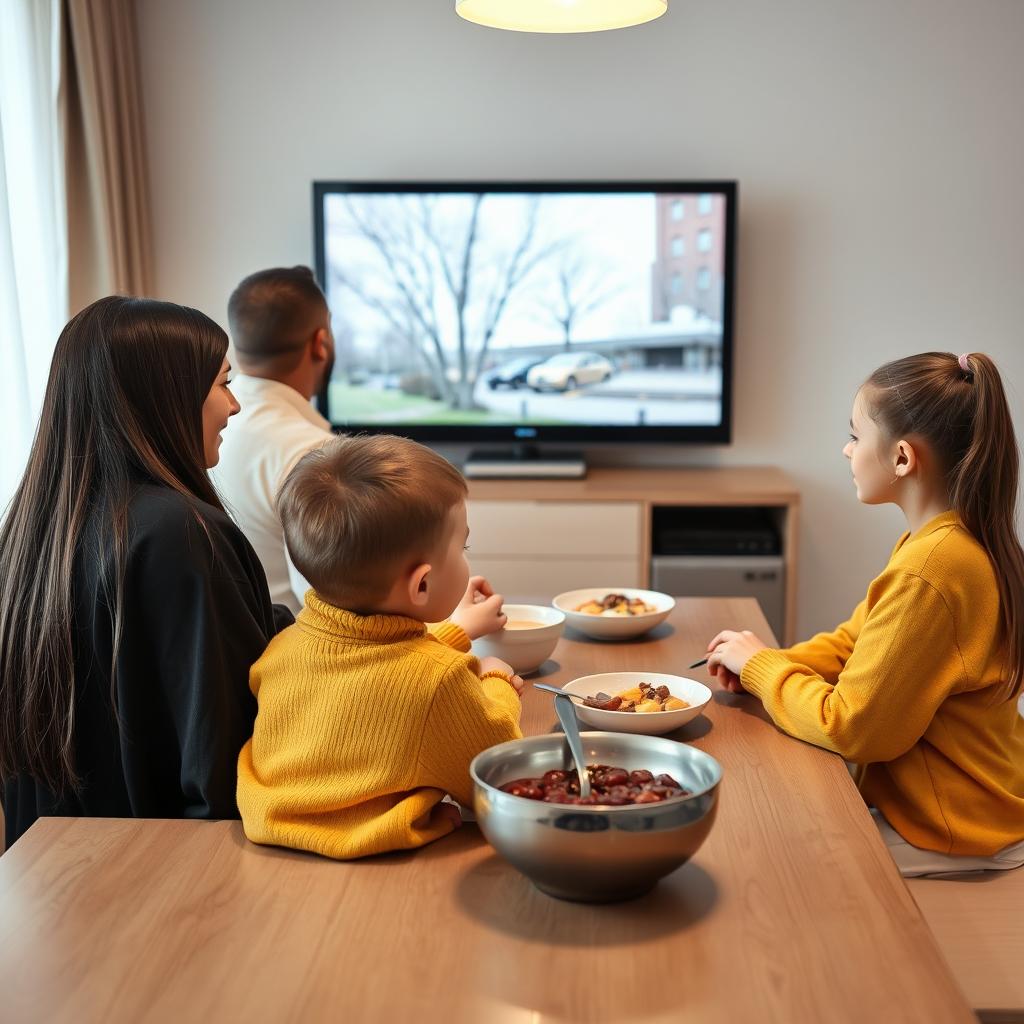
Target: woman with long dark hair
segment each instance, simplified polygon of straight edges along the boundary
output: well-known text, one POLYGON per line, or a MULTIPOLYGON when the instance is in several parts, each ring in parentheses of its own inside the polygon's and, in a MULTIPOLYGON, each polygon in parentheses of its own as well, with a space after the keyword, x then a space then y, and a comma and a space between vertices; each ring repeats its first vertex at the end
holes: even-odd
POLYGON ((248 670, 276 630, 263 570, 249 544, 224 511, 205 471, 217 462, 220 433, 238 407, 227 385, 227 335, 196 309, 151 300, 110 297, 90 305, 68 323, 57 342, 36 437, 25 472, 0 529, 0 765, 8 846, 41 815, 219 818, 235 816, 236 755, 252 731, 256 705, 248 688, 248 670))

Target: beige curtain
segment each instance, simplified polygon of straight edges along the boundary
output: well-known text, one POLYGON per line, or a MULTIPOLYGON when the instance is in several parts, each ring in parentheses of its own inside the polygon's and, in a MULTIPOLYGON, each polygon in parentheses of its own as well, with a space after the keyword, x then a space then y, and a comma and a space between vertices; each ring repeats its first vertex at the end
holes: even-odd
POLYGON ((108 294, 148 295, 152 284, 151 226, 134 0, 63 0, 61 89, 58 104, 65 146, 69 278, 68 285, 69 313, 73 314, 95 299, 108 294))

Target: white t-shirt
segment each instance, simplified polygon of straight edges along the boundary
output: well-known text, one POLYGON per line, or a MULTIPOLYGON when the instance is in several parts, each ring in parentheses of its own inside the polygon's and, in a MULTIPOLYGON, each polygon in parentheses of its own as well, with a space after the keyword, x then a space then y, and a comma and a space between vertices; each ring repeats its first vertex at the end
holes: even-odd
POLYGON ((331 436, 330 425, 303 396, 289 386, 277 381, 236 374, 229 384, 242 410, 230 419, 223 433, 219 463, 209 472, 227 510, 255 549, 267 576, 272 602, 287 605, 295 614, 301 609, 307 584, 291 563, 287 555, 282 526, 276 512, 276 499, 282 483, 299 458, 331 436))

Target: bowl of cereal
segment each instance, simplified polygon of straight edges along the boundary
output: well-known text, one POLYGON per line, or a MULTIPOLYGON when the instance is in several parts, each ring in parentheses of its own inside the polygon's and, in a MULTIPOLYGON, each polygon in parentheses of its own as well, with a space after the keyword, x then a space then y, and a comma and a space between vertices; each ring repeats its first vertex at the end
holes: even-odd
POLYGON ((714 758, 691 746, 662 738, 602 732, 583 732, 580 737, 593 791, 590 798, 580 798, 572 757, 562 734, 534 736, 499 744, 479 754, 469 766, 474 785, 474 810, 481 832, 496 851, 547 894, 564 899, 587 902, 611 902, 640 896, 694 855, 708 835, 715 820, 722 769, 714 758))
POLYGON ((584 676, 564 684, 561 689, 581 699, 573 701, 577 718, 593 729, 648 735, 664 735, 681 727, 701 714, 712 697, 712 691, 700 681, 669 674, 654 672, 611 672, 584 676))
POLYGON ((640 636, 664 621, 675 606, 674 598, 655 591, 604 587, 579 589, 560 594, 551 602, 555 608, 564 613, 568 624, 589 637, 602 640, 621 640, 640 636))
POLYGON ((510 665, 519 674, 525 674, 535 671, 550 657, 564 629, 565 615, 560 611, 549 606, 505 604, 502 609, 506 616, 506 624, 502 629, 477 639, 472 644, 473 653, 480 658, 491 656, 498 658, 510 665))

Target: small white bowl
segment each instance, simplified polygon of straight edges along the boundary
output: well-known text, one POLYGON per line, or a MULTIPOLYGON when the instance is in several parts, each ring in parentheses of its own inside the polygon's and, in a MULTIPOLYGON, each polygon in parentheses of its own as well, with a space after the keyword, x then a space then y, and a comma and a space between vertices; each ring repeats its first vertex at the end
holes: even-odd
POLYGON ((535 671, 552 653, 564 628, 565 616, 561 611, 545 606, 505 604, 502 609, 509 622, 522 621, 537 622, 536 627, 516 629, 505 628, 477 639, 472 643, 473 653, 479 658, 491 656, 505 661, 519 674, 525 674, 535 671))
POLYGON ((563 690, 581 697, 594 696, 600 692, 615 695, 645 682, 655 687, 666 685, 671 694, 687 702, 690 706, 684 709, 647 713, 608 711, 587 707, 573 700, 578 718, 595 730, 650 735, 663 735, 679 728, 700 715, 712 696, 712 691, 704 684, 692 679, 656 672, 613 672, 584 676, 562 685, 563 690))
POLYGON ((674 598, 658 592, 628 588, 603 587, 581 589, 563 593, 553 599, 553 606, 564 614, 569 625, 592 638, 606 640, 619 640, 640 636, 664 621, 675 606, 674 598), (629 598, 637 598, 654 607, 655 611, 638 615, 597 615, 576 611, 577 607, 590 600, 600 600, 612 593, 622 594, 629 598))

